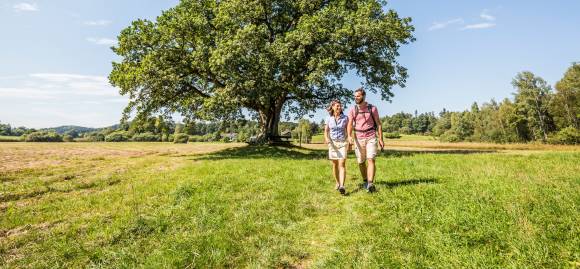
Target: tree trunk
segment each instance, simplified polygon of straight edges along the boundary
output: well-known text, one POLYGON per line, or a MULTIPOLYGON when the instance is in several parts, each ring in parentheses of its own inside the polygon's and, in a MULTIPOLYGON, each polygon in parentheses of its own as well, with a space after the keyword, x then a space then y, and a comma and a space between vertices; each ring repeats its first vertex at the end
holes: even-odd
POLYGON ((263 143, 267 143, 274 142, 274 137, 279 136, 278 127, 280 120, 281 111, 284 103, 284 99, 279 99, 266 110, 263 111, 259 111, 260 123, 259 121, 260 127, 260 134, 258 137, 258 141, 263 143))
POLYGON ((538 96, 534 96, 536 97, 534 98, 537 112, 540 124, 540 128, 543 136, 542 137, 542 142, 546 142, 547 138, 547 134, 546 129, 544 125, 544 119, 542 116, 543 112, 542 114, 541 108, 539 104, 538 96))
POLYGON ((565 108, 568 119, 568 121, 572 124, 573 124, 576 129, 579 129, 579 126, 577 121, 577 117, 573 117, 569 106, 567 100, 565 100, 564 103, 565 108))

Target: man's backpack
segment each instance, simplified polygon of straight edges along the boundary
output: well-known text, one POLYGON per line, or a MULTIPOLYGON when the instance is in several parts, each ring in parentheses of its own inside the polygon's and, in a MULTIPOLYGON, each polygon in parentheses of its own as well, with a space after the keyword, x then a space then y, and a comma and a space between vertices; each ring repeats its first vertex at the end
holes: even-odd
MULTIPOLYGON (((367 110, 370 115, 370 116, 373 121, 373 127, 363 130, 356 130, 355 128, 355 131, 362 132, 366 132, 370 130, 377 130, 377 124, 372 113, 372 111, 373 105, 367 103, 367 110)), ((355 105, 355 116, 353 120, 355 127, 356 125, 356 118, 357 118, 359 113, 359 109, 357 105, 355 105)))

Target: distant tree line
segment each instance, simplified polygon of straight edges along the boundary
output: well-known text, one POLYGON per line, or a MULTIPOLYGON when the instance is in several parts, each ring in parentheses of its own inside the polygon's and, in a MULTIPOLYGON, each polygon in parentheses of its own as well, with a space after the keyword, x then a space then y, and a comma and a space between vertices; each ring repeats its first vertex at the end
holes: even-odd
POLYGON ((521 72, 513 79, 512 84, 515 89, 513 101, 507 98, 498 103, 494 100, 481 104, 473 103, 470 109, 462 112, 441 111, 437 116, 433 113, 411 114, 402 112, 382 118, 383 130, 390 133, 417 134, 432 135, 438 137, 443 141, 453 142, 462 141, 474 141, 504 143, 523 143, 535 141, 558 144, 580 144, 580 64, 574 63, 567 71, 562 79, 556 83, 554 92, 544 79, 529 72, 521 72))
POLYGON ((3 124, 0 120, 0 136, 20 136, 24 134, 36 131, 35 129, 29 129, 25 127, 20 127, 14 128, 13 126, 12 128, 10 124, 3 124))
MULTIPOLYGON (((381 118, 382 125, 386 138, 398 138, 402 134, 418 134, 438 137, 441 141, 452 142, 464 141, 506 143, 517 143, 538 142, 558 144, 580 144, 580 63, 574 63, 565 73, 562 79, 556 83, 555 90, 543 79, 530 72, 519 72, 511 82, 514 88, 513 99, 506 98, 500 102, 493 100, 481 104, 473 103, 470 109, 460 112, 452 112, 444 109, 437 115, 433 112, 414 114, 402 112, 381 118)), ((63 126, 55 128, 37 130, 24 127, 13 128, 8 124, 0 123, 0 136, 20 136, 22 141, 37 142, 83 141, 103 141, 110 142, 133 141, 150 141, 184 143, 213 141, 232 142, 252 142, 260 132, 260 127, 257 121, 242 119, 218 122, 207 122, 195 121, 176 123, 170 118, 156 116, 124 123, 106 128, 97 129, 74 126, 63 126)), ((279 122, 279 132, 297 142, 309 143, 313 135, 321 133, 324 128, 324 121, 316 123, 303 118, 296 122, 279 122)))

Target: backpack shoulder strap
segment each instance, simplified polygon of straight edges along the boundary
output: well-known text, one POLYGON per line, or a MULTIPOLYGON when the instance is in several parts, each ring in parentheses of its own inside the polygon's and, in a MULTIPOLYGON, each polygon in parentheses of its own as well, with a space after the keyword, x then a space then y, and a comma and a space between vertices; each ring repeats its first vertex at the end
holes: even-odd
POLYGON ((377 125, 376 121, 372 112, 373 105, 368 103, 367 106, 368 112, 369 112, 371 117, 373 121, 373 127, 376 131, 377 127, 377 125))
POLYGON ((356 118, 358 117, 359 111, 358 105, 355 104, 355 115, 353 119, 353 130, 355 134, 355 138, 356 136, 356 118))

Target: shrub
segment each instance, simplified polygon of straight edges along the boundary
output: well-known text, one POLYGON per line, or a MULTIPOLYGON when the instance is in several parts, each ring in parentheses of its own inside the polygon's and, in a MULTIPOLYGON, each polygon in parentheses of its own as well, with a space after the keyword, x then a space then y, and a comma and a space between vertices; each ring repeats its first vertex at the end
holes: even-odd
POLYGON ((411 134, 412 132, 412 130, 407 126, 403 126, 405 127, 401 127, 399 130, 401 133, 406 134, 411 134))
POLYGON ((243 132, 239 132, 241 133, 238 133, 237 140, 239 142, 247 142, 247 141, 249 138, 247 134, 243 132))
POLYGON ((63 142, 63 137, 58 134, 54 132, 48 132, 36 131, 38 132, 33 132, 26 135, 25 137, 25 141, 28 142, 63 142))
POLYGON ((450 129, 440 136, 440 140, 443 142, 457 142, 461 141, 460 137, 452 131, 450 129))
POLYGON ((212 142, 216 142, 221 140, 222 138, 220 132, 214 132, 216 133, 207 134, 203 137, 207 137, 205 141, 212 142))
POLYGON ((135 134, 132 138, 133 141, 142 142, 156 142, 160 141, 160 136, 155 134, 151 132, 144 132, 146 133, 141 133, 135 134))
POLYGON ((562 129, 554 135, 550 136, 548 140, 548 143, 553 144, 580 144, 580 131, 575 128, 571 126, 570 126, 563 129, 562 129))
POLYGON ((107 136, 103 135, 105 134, 99 133, 94 136, 96 138, 94 138, 95 140, 93 141, 99 142, 103 142, 105 141, 105 137, 107 136))
POLYGON ((126 131, 118 131, 109 134, 105 137, 105 141, 108 142, 122 142, 130 140, 126 131))
POLYGON ((76 138, 75 141, 80 142, 104 142, 105 140, 105 135, 101 133, 88 133, 83 136, 84 137, 78 138, 76 138))
POLYGON ((179 133, 179 134, 174 135, 174 143, 187 143, 189 139, 189 137, 188 135, 183 133, 179 133))
POLYGON ((72 135, 66 134, 63 136, 63 140, 66 142, 74 142, 74 137, 72 135))
POLYGON ((207 134, 203 136, 202 137, 203 140, 201 141, 209 142, 214 141, 213 138, 213 134, 209 133, 211 134, 207 134))
POLYGON ((401 138, 401 135, 397 132, 393 132, 391 133, 389 132, 383 134, 384 138, 391 139, 397 139, 401 138))
POLYGON ((189 138, 189 142, 203 142, 203 137, 198 135, 190 135, 189 138))

